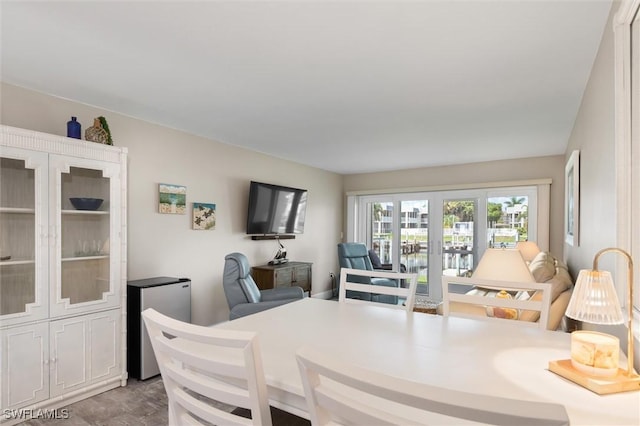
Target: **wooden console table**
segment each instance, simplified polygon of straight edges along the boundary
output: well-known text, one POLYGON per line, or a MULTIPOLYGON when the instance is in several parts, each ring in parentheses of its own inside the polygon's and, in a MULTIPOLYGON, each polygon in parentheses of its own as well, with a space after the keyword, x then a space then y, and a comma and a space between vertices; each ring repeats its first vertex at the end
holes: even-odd
POLYGON ((312 275, 312 263, 306 262, 290 261, 286 263, 274 265, 263 265, 253 267, 251 274, 260 290, 271 289, 279 287, 283 287, 298 286, 302 288, 305 293, 311 295, 312 275))

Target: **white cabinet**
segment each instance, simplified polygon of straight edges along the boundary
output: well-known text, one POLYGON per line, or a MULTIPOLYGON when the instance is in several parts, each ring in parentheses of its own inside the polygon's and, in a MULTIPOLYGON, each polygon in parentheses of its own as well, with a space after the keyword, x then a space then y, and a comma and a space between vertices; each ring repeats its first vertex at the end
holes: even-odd
POLYGON ((126 374, 123 320, 126 292, 126 149, 4 126, 0 126, 0 330, 1 343, 0 398, 2 409, 56 407, 90 394, 125 384, 126 374))
POLYGON ((28 406, 49 398, 49 360, 48 356, 49 348, 49 326, 46 322, 32 325, 19 326, 0 331, 0 342, 2 346, 2 378, 1 401, 3 409, 16 408, 28 406))
POLYGON ((51 322, 50 331, 50 367, 51 371, 50 386, 51 396, 58 396, 84 387, 89 384, 98 382, 119 376, 120 357, 120 316, 118 311, 111 310, 95 314, 89 314, 51 322))

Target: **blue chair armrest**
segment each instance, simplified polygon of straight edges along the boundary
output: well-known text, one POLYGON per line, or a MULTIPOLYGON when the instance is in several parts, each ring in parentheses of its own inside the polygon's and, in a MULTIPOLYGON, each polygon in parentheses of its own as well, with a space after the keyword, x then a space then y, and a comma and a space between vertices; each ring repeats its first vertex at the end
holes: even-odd
POLYGON ((296 301, 298 299, 286 299, 282 300, 277 300, 265 302, 249 303, 241 303, 234 306, 230 311, 230 315, 229 319, 232 320, 249 315, 270 309, 279 306, 292 302, 296 301))
POLYGON ((296 300, 304 298, 304 293, 301 287, 294 286, 290 287, 285 287, 273 289, 261 290, 261 302, 275 301, 279 300, 292 299, 296 300))
POLYGON ((400 284, 399 280, 396 280, 384 278, 371 278, 371 284, 376 285, 391 287, 398 287, 401 285, 400 284))

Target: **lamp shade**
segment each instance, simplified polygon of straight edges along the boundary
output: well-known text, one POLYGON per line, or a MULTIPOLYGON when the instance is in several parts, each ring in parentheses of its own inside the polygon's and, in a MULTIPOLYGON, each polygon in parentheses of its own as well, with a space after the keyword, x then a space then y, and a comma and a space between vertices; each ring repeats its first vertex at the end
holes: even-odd
POLYGON ((519 251, 526 262, 531 262, 536 256, 540 251, 540 250, 536 243, 532 241, 521 241, 516 244, 516 249, 519 251))
POLYGON ((596 324, 620 324, 624 323, 624 319, 611 275, 608 271, 594 270, 581 270, 566 311, 566 316, 584 322, 596 324))
POLYGON ((475 278, 527 283, 536 282, 521 254, 520 251, 512 249, 487 249, 481 259, 472 276, 475 278))

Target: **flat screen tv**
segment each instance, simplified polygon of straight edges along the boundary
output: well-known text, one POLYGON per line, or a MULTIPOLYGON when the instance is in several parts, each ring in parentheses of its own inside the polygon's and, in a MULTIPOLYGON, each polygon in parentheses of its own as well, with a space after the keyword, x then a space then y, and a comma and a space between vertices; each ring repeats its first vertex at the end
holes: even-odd
POLYGON ((304 232, 307 197, 307 190, 259 182, 251 181, 250 186, 247 220, 247 234, 260 234, 264 235, 283 234, 300 234, 304 232))

